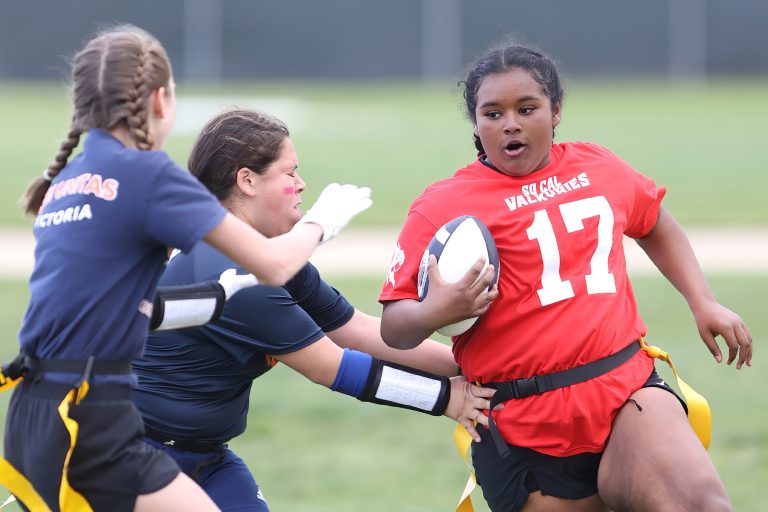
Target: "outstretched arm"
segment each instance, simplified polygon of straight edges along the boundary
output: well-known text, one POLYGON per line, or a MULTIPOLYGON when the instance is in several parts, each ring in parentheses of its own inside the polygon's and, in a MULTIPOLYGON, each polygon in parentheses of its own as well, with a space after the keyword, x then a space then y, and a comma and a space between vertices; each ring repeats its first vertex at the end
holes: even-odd
POLYGON ((744 363, 751 367, 752 352, 753 348, 751 334, 740 316, 718 303, 708 284, 687 237, 682 228, 668 211, 662 206, 655 226, 647 236, 636 240, 638 244, 662 273, 686 300, 692 312, 700 335, 705 344, 718 362, 722 361, 722 353, 714 337, 721 335, 728 348, 729 352, 727 364, 731 364, 739 356, 735 367, 740 370, 744 363))
POLYGON ((204 240, 255 275, 262 284, 281 286, 297 273, 306 263, 311 254, 320 242, 324 242, 334 237, 353 217, 371 206, 370 189, 351 185, 331 184, 325 188, 302 222, 298 223, 291 231, 277 237, 267 238, 232 214, 227 214, 223 220, 206 234, 204 240))
POLYGON ((454 376, 458 374, 458 366, 455 362, 450 347, 437 341, 428 339, 415 348, 408 350, 401 350, 388 346, 381 337, 381 319, 356 310, 352 318, 342 326, 327 333, 333 342, 343 348, 349 348, 368 353, 376 357, 445 376, 454 376))
POLYGON ((429 286, 427 295, 422 302, 412 299, 405 299, 384 303, 381 325, 381 334, 384 341, 392 347, 403 349, 413 348, 434 333, 438 328, 485 313, 494 299, 499 295, 497 289, 486 291, 494 277, 494 269, 492 265, 488 266, 484 274, 480 277, 484 264, 482 259, 478 260, 468 272, 457 283, 448 283, 441 279, 438 271, 435 257, 431 255, 428 270, 429 286))
POLYGON ((446 378, 405 366, 378 359, 366 353, 339 347, 327 336, 312 344, 292 353, 273 356, 277 359, 316 383, 367 402, 410 409, 432 415, 445 415, 463 424, 475 440, 480 441, 479 436, 474 428, 473 420, 488 426, 487 418, 483 413, 490 405, 490 398, 496 390, 473 386, 463 377, 446 378))

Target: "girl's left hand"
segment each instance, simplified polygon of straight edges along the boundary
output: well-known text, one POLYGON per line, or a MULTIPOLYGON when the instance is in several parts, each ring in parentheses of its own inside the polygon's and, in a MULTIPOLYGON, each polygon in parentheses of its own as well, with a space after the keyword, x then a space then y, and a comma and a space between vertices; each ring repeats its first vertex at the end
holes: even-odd
POLYGON ((753 341, 749 330, 740 316, 717 302, 713 300, 692 308, 693 313, 700 336, 718 363, 722 361, 722 353, 715 339, 716 335, 722 336, 723 340, 728 347, 729 353, 727 361, 728 366, 738 357, 736 368, 740 369, 745 362, 750 367, 753 351, 753 341))

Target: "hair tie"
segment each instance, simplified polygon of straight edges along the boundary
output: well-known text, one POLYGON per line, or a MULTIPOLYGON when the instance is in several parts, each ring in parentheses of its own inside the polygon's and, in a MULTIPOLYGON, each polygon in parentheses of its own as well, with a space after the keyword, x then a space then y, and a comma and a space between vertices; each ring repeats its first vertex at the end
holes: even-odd
POLYGON ((47 168, 43 171, 42 175, 43 179, 47 182, 52 182, 53 178, 53 177, 50 173, 50 172, 49 168, 47 168))

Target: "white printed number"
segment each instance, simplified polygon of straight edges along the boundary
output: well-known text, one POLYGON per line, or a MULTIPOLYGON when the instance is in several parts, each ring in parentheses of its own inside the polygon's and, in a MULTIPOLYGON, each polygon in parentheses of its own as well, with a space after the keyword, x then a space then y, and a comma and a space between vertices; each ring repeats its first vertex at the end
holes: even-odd
MULTIPOLYGON (((613 228, 614 220, 612 211, 605 197, 597 196, 563 204, 558 207, 568 233, 584 230, 583 219, 598 217, 597 236, 597 245, 590 261, 590 274, 585 276, 587 294, 612 293, 616 292, 614 275, 608 270, 608 259, 613 243, 613 228)), ((537 292, 543 306, 574 297, 574 292, 570 280, 562 281, 560 274, 560 254, 555 233, 546 210, 535 211, 533 222, 526 232, 530 240, 536 240, 539 244, 543 265, 541 281, 542 286, 537 292)))

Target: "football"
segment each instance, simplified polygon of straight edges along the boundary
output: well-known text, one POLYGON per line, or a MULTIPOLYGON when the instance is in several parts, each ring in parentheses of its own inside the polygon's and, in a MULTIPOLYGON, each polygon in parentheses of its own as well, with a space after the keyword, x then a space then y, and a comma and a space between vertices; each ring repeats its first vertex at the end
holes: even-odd
MULTIPOLYGON (((485 258, 483 273, 489 264, 494 265, 495 273, 491 287, 498 281, 500 266, 498 251, 494 240, 490 232, 483 222, 475 216, 464 215, 456 218, 443 225, 435 234, 429 243, 422 258, 418 279, 418 293, 420 302, 427 296, 429 283, 427 268, 430 255, 435 255, 440 276, 447 282, 454 283, 461 279, 479 258, 485 258)), ((446 336, 456 336, 464 333, 476 323, 479 317, 473 317, 440 328, 436 331, 446 336)))

